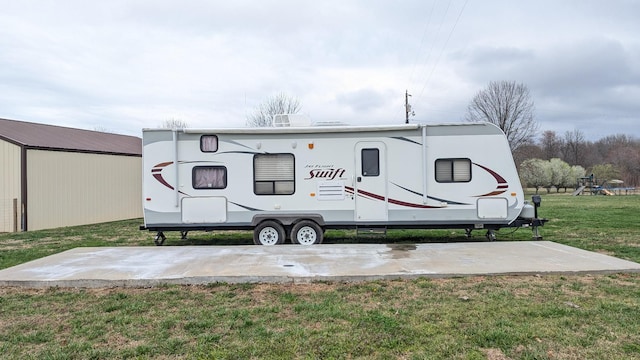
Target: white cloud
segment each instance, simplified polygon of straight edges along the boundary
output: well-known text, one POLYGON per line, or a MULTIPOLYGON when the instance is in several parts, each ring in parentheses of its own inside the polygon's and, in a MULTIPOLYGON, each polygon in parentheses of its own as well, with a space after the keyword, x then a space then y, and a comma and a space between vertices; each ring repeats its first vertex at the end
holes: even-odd
POLYGON ((196 127, 243 126, 246 113, 273 93, 285 92, 301 99, 303 111, 317 121, 342 121, 350 123, 397 123, 404 120, 404 91, 409 90, 416 115, 413 121, 426 122, 460 121, 472 96, 493 80, 517 80, 529 86, 534 97, 542 130, 582 129, 598 136, 601 121, 610 122, 609 131, 630 133, 640 138, 640 130, 634 123, 640 116, 637 100, 640 89, 640 43, 637 39, 640 4, 624 1, 528 1, 522 2, 455 0, 449 2, 416 0, 393 3, 386 1, 343 1, 303 2, 290 0, 250 1, 126 1, 92 2, 68 0, 31 2, 0 0, 0 103, 0 117, 89 128, 101 127, 135 135, 143 127, 152 127, 169 118, 181 118, 196 127))

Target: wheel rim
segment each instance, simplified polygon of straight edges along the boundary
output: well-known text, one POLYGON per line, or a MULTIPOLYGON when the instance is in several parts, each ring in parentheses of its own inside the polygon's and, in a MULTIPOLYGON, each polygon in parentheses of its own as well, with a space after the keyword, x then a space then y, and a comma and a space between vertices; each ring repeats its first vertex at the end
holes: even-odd
POLYGON ((317 240, 317 234, 315 230, 311 227, 309 226, 304 226, 298 231, 296 235, 296 239, 299 244, 306 245, 310 245, 314 244, 317 240))
POLYGON ((266 245, 276 245, 279 239, 279 235, 276 229, 272 227, 266 227, 260 231, 258 237, 261 244, 266 245))

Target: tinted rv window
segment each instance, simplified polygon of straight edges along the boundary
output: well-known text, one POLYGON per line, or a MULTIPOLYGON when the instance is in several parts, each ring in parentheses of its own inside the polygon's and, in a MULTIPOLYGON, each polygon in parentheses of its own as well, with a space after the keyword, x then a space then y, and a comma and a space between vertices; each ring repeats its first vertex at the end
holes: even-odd
POLYGON ((210 167, 194 167, 192 174, 192 184, 194 189, 222 189, 226 188, 227 184, 227 168, 220 166, 214 166, 210 167))
POLYGON ((218 139, 216 135, 203 135, 200 139, 200 148, 202 152, 216 152, 218 149, 218 139))
POLYGON ((293 154, 258 154, 254 156, 254 193, 258 195, 289 195, 295 193, 294 162, 294 158, 293 154))
POLYGON ((468 159, 438 159, 435 163, 435 173, 437 182, 469 182, 471 179, 471 161, 468 159))
POLYGON ((379 149, 375 148, 361 150, 362 174, 364 176, 379 176, 380 172, 379 161, 379 149))

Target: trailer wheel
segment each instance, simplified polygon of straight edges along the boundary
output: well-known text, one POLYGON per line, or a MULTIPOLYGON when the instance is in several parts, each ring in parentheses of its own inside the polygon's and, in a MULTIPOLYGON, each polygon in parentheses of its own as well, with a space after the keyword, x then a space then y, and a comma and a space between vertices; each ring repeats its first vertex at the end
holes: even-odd
POLYGON ((297 244, 306 245, 321 244, 323 240, 323 236, 324 232, 322 228, 316 223, 312 221, 308 220, 303 220, 293 225, 291 232, 291 239, 293 243, 297 244))
POLYGON ((253 238, 256 245, 274 245, 283 244, 285 237, 285 231, 282 225, 274 221, 267 220, 262 222, 257 226, 255 227, 254 232, 253 238))

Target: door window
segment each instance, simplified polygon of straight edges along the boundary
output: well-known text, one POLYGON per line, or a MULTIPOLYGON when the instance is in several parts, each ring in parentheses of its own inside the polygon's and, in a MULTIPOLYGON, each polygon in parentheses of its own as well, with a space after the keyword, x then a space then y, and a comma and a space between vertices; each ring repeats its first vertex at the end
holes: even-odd
POLYGON ((379 149, 375 148, 366 148, 361 150, 362 167, 361 171, 363 176, 380 176, 379 149))

